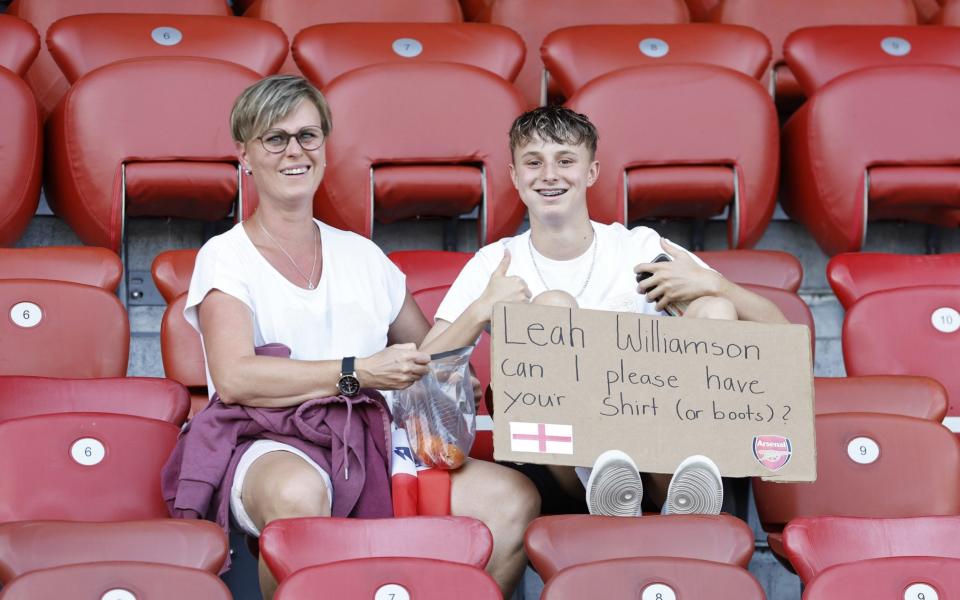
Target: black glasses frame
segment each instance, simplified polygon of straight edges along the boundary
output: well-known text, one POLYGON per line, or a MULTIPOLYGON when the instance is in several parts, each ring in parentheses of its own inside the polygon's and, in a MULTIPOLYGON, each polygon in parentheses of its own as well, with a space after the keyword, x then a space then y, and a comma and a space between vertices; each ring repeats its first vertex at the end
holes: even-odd
POLYGON ((321 147, 325 142, 325 137, 322 128, 318 126, 309 126, 301 129, 295 133, 290 133, 281 129, 272 129, 267 131, 257 138, 260 142, 265 151, 274 154, 284 153, 287 149, 291 138, 296 138, 298 143, 303 150, 308 151, 315 150, 321 147), (271 149, 263 138, 272 136, 279 136, 283 141, 283 145, 277 149, 271 149), (312 139, 304 136, 313 136, 312 139))

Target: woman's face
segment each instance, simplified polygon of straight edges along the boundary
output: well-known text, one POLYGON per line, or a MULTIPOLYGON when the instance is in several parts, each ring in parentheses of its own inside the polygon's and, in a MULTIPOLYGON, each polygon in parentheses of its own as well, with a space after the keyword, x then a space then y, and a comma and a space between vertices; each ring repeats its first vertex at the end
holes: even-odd
POLYGON ((323 177, 325 165, 325 142, 313 150, 304 150, 295 135, 306 127, 321 129, 322 122, 317 108, 310 102, 305 100, 300 103, 289 115, 270 126, 262 137, 267 138, 271 132, 282 131, 291 136, 284 151, 277 153, 268 152, 259 138, 251 139, 244 144, 237 142, 237 151, 242 165, 253 172, 253 177, 261 200, 266 199, 282 201, 311 201, 323 177))

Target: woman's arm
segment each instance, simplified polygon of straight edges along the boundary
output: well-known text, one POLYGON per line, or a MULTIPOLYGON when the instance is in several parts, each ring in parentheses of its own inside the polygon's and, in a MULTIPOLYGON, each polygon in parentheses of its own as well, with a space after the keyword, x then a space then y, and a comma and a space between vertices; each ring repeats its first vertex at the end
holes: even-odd
MULTIPOLYGON (((340 360, 306 361, 256 355, 254 351, 253 318, 248 307, 241 301, 219 290, 212 290, 198 306, 199 320, 208 368, 223 403, 262 407, 294 406, 310 399, 338 394, 337 384, 340 372, 340 360)), ((356 367, 361 386, 379 389, 403 389, 418 379, 426 372, 429 355, 419 352, 413 343, 394 345, 368 357, 357 358, 356 367)))
POLYGON ((674 260, 667 262, 638 264, 635 268, 635 272, 649 272, 654 274, 638 285, 638 292, 646 294, 647 301, 655 302, 657 310, 662 310, 668 304, 675 302, 690 302, 702 296, 714 296, 726 298, 734 305, 740 320, 748 321, 785 324, 790 322, 773 302, 730 281, 717 272, 703 267, 692 259, 690 254, 661 238, 661 246, 674 260))

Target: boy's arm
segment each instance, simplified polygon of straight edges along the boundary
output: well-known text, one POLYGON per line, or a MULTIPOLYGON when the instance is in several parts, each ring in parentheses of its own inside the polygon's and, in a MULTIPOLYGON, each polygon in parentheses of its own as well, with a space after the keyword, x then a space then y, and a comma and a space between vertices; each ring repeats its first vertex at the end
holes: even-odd
POLYGON ((714 296, 726 298, 734 305, 740 320, 771 323, 790 323, 773 302, 730 281, 717 272, 703 267, 695 261, 688 252, 661 238, 661 247, 674 259, 670 262, 650 263, 640 263, 635 268, 635 272, 650 272, 654 274, 638 285, 638 292, 646 295, 648 301, 655 302, 658 310, 673 302, 690 302, 702 296, 714 296))

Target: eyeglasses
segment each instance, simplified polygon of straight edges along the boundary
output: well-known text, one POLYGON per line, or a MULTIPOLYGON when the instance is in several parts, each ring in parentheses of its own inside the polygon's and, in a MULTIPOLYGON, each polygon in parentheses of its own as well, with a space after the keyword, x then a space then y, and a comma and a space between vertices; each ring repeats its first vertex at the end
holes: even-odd
POLYGON ((304 128, 293 134, 280 129, 275 129, 269 130, 259 137, 261 144, 266 151, 272 153, 282 153, 287 149, 290 139, 295 137, 301 148, 306 151, 316 150, 324 144, 325 138, 322 129, 316 126, 310 126, 304 128))

